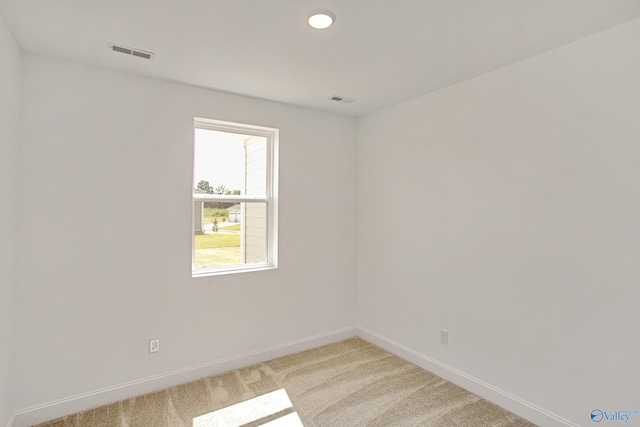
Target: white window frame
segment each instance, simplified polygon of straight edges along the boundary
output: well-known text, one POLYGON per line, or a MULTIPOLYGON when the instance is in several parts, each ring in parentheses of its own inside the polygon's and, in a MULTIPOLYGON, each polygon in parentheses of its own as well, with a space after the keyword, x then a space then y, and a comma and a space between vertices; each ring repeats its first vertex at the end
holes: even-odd
POLYGON ((278 265, 278 166, 279 129, 274 128, 196 117, 194 117, 194 133, 193 154, 195 163, 195 129, 202 129, 262 137, 266 138, 267 151, 266 156, 266 196, 201 194, 192 191, 192 252, 192 277, 204 277, 217 275, 276 269, 278 265), (265 203, 267 212, 266 233, 266 261, 262 263, 243 264, 204 268, 196 269, 194 264, 195 254, 195 236, 193 232, 194 227, 195 205, 197 201, 206 202, 230 202, 234 203, 255 202, 265 203))

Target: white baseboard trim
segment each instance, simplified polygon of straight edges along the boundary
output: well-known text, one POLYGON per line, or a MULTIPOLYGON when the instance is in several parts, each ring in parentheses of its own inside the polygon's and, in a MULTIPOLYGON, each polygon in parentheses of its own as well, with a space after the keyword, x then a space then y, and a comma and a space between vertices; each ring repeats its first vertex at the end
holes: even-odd
POLYGON ((520 398, 460 371, 365 328, 358 327, 358 336, 382 348, 471 392, 496 404, 538 425, 548 427, 581 427, 576 424, 520 398))
POLYGON ((125 399, 159 390, 176 385, 273 359, 353 337, 358 335, 356 326, 337 330, 266 348, 232 357, 218 360, 182 369, 97 390, 18 410, 7 427, 26 427, 81 411, 101 406, 125 399))

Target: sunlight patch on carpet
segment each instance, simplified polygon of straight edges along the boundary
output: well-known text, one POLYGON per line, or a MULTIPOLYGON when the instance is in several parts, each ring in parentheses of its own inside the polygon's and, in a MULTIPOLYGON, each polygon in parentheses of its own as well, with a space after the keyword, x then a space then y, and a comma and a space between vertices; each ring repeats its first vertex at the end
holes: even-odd
MULTIPOLYGON (((292 403, 284 388, 274 391, 197 417, 193 419, 193 427, 238 427, 250 423, 269 418, 284 411, 292 409, 292 403)), ((262 426, 271 427, 304 427, 296 412, 289 412, 277 418, 265 422, 262 426)))

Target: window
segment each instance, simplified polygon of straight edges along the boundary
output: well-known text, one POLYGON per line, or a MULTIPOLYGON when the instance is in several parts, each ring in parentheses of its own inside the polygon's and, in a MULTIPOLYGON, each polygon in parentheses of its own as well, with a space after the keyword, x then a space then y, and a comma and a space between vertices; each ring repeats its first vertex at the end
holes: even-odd
POLYGON ((195 118, 194 123, 193 235, 192 254, 192 273, 193 277, 268 269, 277 267, 277 167, 278 129, 268 128, 199 118, 195 118))

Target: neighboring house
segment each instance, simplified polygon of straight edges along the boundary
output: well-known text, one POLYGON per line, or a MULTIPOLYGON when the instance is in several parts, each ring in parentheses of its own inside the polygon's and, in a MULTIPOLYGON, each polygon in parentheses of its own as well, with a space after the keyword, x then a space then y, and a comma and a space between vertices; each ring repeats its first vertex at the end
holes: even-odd
POLYGON ((242 213, 242 209, 240 204, 236 204, 226 209, 229 213, 228 218, 229 222, 235 222, 240 223, 241 221, 242 213))

